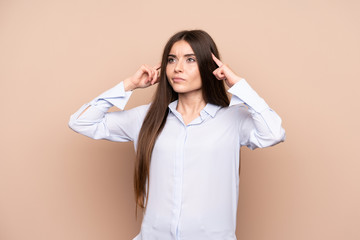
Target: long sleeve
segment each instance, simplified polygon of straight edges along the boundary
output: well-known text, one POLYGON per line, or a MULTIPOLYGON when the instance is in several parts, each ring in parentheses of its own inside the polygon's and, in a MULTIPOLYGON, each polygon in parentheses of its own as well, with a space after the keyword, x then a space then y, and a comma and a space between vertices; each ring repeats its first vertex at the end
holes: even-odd
POLYGON ((83 105, 78 111, 71 115, 68 125, 74 131, 94 139, 103 139, 120 142, 132 141, 136 140, 137 136, 142 124, 142 118, 147 107, 146 105, 141 106, 128 110, 123 110, 132 93, 131 91, 125 92, 123 82, 121 82, 114 87, 106 91, 88 103, 83 105), (124 111, 107 112, 111 106, 115 106, 124 111), (79 115, 88 107, 89 107, 80 117, 79 115))
POLYGON ((246 81, 245 79, 242 79, 234 85, 228 90, 233 96, 231 100, 230 106, 238 104, 245 104, 248 108, 248 112, 242 120, 239 125, 240 142, 241 146, 246 146, 251 149, 269 147, 284 141, 286 137, 285 131, 282 127, 282 120, 278 114, 268 106, 268 105, 251 87, 246 81))

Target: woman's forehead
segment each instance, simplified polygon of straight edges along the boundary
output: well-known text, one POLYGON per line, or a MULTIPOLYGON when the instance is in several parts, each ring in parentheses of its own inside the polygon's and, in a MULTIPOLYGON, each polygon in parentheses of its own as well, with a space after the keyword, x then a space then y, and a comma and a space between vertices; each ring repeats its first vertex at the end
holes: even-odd
POLYGON ((194 55, 194 52, 189 43, 184 40, 180 40, 180 41, 175 42, 172 47, 169 53, 169 55, 183 56, 186 55, 194 55))

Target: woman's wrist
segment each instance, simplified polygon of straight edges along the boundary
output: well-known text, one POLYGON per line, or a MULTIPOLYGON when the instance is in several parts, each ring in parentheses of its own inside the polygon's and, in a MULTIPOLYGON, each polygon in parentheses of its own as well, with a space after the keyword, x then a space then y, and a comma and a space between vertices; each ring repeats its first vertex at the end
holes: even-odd
POLYGON ((235 76, 235 77, 231 79, 231 81, 228 79, 227 79, 229 83, 228 86, 230 88, 236 84, 236 83, 240 82, 243 78, 238 76, 235 76))
POLYGON ((130 78, 128 78, 123 81, 124 86, 124 90, 127 91, 132 91, 136 89, 136 86, 131 82, 130 78))

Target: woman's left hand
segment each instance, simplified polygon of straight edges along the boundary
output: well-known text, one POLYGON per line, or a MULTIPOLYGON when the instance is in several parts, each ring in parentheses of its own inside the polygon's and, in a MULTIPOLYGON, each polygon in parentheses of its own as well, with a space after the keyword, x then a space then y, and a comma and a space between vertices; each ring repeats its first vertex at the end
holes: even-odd
POLYGON ((215 62, 218 66, 218 68, 213 71, 213 73, 218 80, 224 80, 229 88, 230 88, 236 83, 242 79, 242 78, 238 76, 225 64, 223 64, 212 52, 212 57, 215 62))

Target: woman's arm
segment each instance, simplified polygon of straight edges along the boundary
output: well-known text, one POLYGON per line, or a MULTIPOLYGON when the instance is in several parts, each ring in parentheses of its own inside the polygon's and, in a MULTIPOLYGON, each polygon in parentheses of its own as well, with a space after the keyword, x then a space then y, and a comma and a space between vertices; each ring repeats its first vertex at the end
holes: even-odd
POLYGON ((262 148, 272 146, 281 142, 285 141, 286 136, 285 131, 282 127, 282 120, 278 114, 272 109, 268 105, 250 86, 245 79, 242 79, 232 86, 228 91, 233 94, 231 101, 230 106, 239 104, 241 113, 238 114, 241 118, 239 124, 239 128, 240 142, 241 146, 246 146, 253 150, 256 148, 262 148), (247 109, 244 109, 246 105, 247 109))
POLYGON ((140 109, 135 108, 130 110, 115 112, 107 112, 109 108, 115 105, 120 109, 123 110, 133 91, 128 91, 126 92, 123 86, 123 82, 120 82, 119 84, 98 96, 89 103, 85 104, 77 111, 73 114, 71 116, 68 124, 70 128, 76 132, 94 139, 103 139, 122 142, 133 141, 140 124, 140 109))
POLYGON ((142 124, 142 120, 147 110, 149 105, 145 105, 128 110, 113 112, 107 112, 110 107, 115 106, 122 110, 123 110, 134 89, 147 87, 158 82, 158 66, 151 68, 146 65, 142 65, 139 69, 133 76, 121 82, 114 87, 106 91, 88 103, 83 105, 78 111, 71 115, 68 125, 74 131, 94 139, 103 139, 122 142, 128 141, 132 141, 136 138, 142 124))
POLYGON ((273 110, 267 104, 250 86, 245 79, 238 76, 226 65, 225 65, 213 55, 213 60, 219 67, 212 72, 218 80, 224 80, 230 89, 228 91, 233 94, 230 105, 240 104, 238 117, 240 118, 239 124, 240 144, 248 147, 251 149, 267 147, 272 146, 278 143, 285 141, 286 136, 285 131, 282 127, 282 121, 279 115, 273 110), (245 105, 248 109, 244 109, 245 105))

